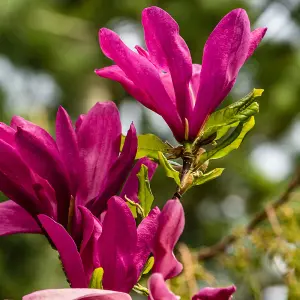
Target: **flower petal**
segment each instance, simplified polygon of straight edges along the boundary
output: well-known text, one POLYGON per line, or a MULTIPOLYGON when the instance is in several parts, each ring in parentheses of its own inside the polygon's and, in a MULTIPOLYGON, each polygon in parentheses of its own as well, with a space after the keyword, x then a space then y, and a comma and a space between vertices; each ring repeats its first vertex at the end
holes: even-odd
POLYGON ((102 232, 102 227, 99 221, 92 214, 86 207, 80 206, 79 208, 82 215, 82 227, 83 235, 81 244, 80 249, 80 253, 83 264, 88 282, 90 281, 93 271, 100 266, 99 259, 98 248, 99 244, 98 241, 102 232))
POLYGON ((78 289, 74 288, 72 289, 55 289, 43 290, 32 293, 23 297, 22 300, 84 300, 82 299, 89 300, 87 299, 96 300, 131 300, 131 298, 128 294, 105 290, 93 289, 78 289))
POLYGON ((42 233, 40 227, 34 218, 23 208, 12 200, 10 200, 0 203, 0 236, 13 234, 20 233, 42 233))
POLYGON ((38 218, 45 231, 59 253, 64 269, 64 270, 72 288, 85 288, 88 286, 81 258, 74 241, 67 231, 65 230, 63 226, 56 222, 52 219, 45 215, 38 215, 38 218))
POLYGON ((80 197, 77 199, 81 199, 78 205, 84 205, 88 200, 92 200, 98 196, 102 187, 106 182, 109 170, 117 158, 119 154, 121 134, 121 126, 119 114, 116 105, 112 102, 104 102, 95 104, 93 107, 84 118, 82 123, 78 132, 78 141, 80 156, 83 162, 83 172, 86 173, 79 190, 80 197))
POLYGON ((182 133, 182 122, 176 109, 176 105, 168 95, 161 81, 158 71, 154 65, 144 57, 129 49, 120 39, 117 34, 110 30, 104 28, 99 31, 100 46, 105 55, 110 58, 123 70, 126 75, 137 87, 145 92, 152 100, 153 104, 156 108, 157 112, 162 116, 169 125, 175 135, 179 137, 182 133))
POLYGON ((135 85, 118 66, 114 65, 100 69, 95 70, 95 72, 98 76, 109 79, 119 82, 128 93, 145 106, 150 109, 156 112, 157 112, 155 107, 152 102, 151 98, 144 92, 135 85))
POLYGON ((45 178, 51 185, 55 191, 57 200, 58 218, 59 222, 67 227, 69 206, 71 196, 70 193, 69 180, 64 166, 62 162, 55 142, 51 136, 43 129, 36 125, 26 121, 22 126, 17 128, 17 132, 15 136, 16 147, 22 158, 31 169, 43 178, 45 178))
POLYGON ((103 284, 104 289, 109 289, 124 292, 129 292, 137 281, 138 277, 137 270, 134 261, 134 257, 137 241, 136 224, 131 212, 124 200, 118 197, 112 197, 108 202, 108 209, 103 224, 103 230, 99 240, 99 250, 100 266, 104 269, 103 284))
POLYGON ((136 155, 138 143, 137 139, 136 130, 132 123, 127 133, 122 151, 120 155, 108 172, 107 177, 106 184, 102 185, 101 189, 99 193, 99 198, 92 204, 91 210, 94 215, 99 216, 101 212, 105 210, 107 205, 107 201, 114 195, 119 193, 128 175, 128 170, 131 169, 136 155))
POLYGON ((139 276, 145 264, 150 254, 153 242, 158 226, 158 219, 160 212, 159 208, 155 206, 150 212, 148 216, 142 220, 138 227, 137 232, 137 248, 135 256, 135 262, 139 276))
POLYGON ((15 143, 15 135, 16 131, 11 127, 1 122, 0 123, 0 139, 4 140, 7 143, 14 147, 15 143))
POLYGON ((183 230, 185 221, 183 208, 179 200, 178 199, 174 200, 169 200, 165 205, 162 211, 159 216, 159 222, 157 232, 154 240, 152 252, 153 253, 155 262, 153 268, 153 272, 161 273, 165 280, 177 276, 182 270, 182 265, 175 257, 173 250, 183 230))
POLYGON ((209 37, 205 45, 202 62, 202 67, 200 77, 200 83, 196 103, 192 117, 189 121, 190 139, 194 139, 197 135, 207 117, 221 102, 227 95, 231 89, 235 81, 239 71, 247 58, 250 42, 250 23, 246 12, 242 9, 235 9, 226 15, 218 24, 209 37))
POLYGON ((44 213, 54 217, 55 198, 49 196, 48 201, 41 201, 37 194, 36 186, 42 186, 48 192, 51 188, 48 183, 37 175, 33 173, 23 161, 17 151, 11 146, 2 140, 0 138, 0 189, 5 195, 13 200, 33 215, 40 213, 44 213))
POLYGON ((236 290, 235 286, 231 285, 233 286, 231 286, 224 288, 211 288, 209 287, 201 289, 197 294, 192 297, 192 300, 230 300, 232 295, 236 290))
POLYGON ((79 177, 79 152, 77 140, 77 137, 70 118, 68 114, 63 107, 60 106, 57 113, 56 122, 56 141, 58 149, 60 153, 61 158, 68 172, 71 183, 71 191, 73 196, 75 197, 80 178, 79 177))
POLYGON ((85 114, 81 114, 78 118, 75 123, 75 129, 76 133, 77 133, 86 115, 85 114))
POLYGON ((248 51, 247 58, 249 58, 253 53, 258 46, 261 41, 266 33, 267 29, 268 28, 257 28, 251 32, 250 41, 250 46, 248 51))
POLYGON ((182 37, 179 34, 179 27, 175 20, 165 11, 158 7, 150 7, 143 10, 142 17, 142 21, 144 29, 146 43, 149 53, 151 61, 160 66, 166 72, 170 72, 175 92, 177 108, 182 120, 183 120, 189 116, 193 107, 192 99, 189 90, 189 84, 192 74, 192 61, 189 49, 182 37))
POLYGON ((124 185, 120 194, 120 195, 124 200, 126 195, 129 199, 138 203, 139 201, 138 197, 138 193, 139 183, 137 175, 140 170, 141 166, 144 165, 148 167, 148 176, 150 181, 158 165, 147 157, 143 157, 137 161, 135 165, 131 171, 124 185))
POLYGON ((148 281, 148 286, 150 295, 149 296, 149 300, 176 300, 181 299, 178 297, 169 290, 161 273, 155 273, 153 274, 152 274, 148 281))

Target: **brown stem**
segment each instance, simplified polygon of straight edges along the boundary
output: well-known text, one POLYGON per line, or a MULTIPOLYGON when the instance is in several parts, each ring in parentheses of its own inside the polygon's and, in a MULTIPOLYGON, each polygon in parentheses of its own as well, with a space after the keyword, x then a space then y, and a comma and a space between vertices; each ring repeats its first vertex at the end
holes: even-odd
MULTIPOLYGON (((210 259, 216 256, 221 253, 225 252, 226 249, 237 240, 240 238, 234 234, 230 234, 226 236, 220 241, 213 246, 201 249, 198 254, 198 260, 205 260, 210 259)), ((285 191, 281 196, 281 197, 274 202, 268 206, 275 210, 280 207, 288 201, 292 192, 299 186, 300 182, 300 168, 299 168, 285 191)), ((265 208, 263 210, 256 214, 246 227, 244 232, 248 235, 269 216, 265 208)))

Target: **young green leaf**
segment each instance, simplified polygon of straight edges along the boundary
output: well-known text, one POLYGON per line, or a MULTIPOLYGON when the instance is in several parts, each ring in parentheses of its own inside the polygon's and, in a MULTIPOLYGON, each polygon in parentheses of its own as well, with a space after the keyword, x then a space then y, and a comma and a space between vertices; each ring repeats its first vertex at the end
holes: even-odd
POLYGON ((158 159, 160 164, 164 169, 166 173, 167 177, 173 178, 177 185, 180 185, 180 179, 179 172, 174 169, 171 165, 167 159, 163 154, 162 152, 158 152, 158 159))
POLYGON ((235 127, 241 122, 243 122, 255 114, 259 111, 259 106, 255 99, 263 94, 263 89, 255 89, 245 97, 238 101, 226 107, 211 114, 204 127, 203 131, 203 135, 201 136, 201 140, 205 140, 214 133, 217 132, 216 141, 225 135, 231 127, 235 127))
POLYGON ((99 267, 100 268, 96 268, 93 272, 92 277, 90 281, 89 288, 99 289, 103 289, 102 282, 103 277, 104 273, 104 272, 103 268, 99 267))
POLYGON ((240 145, 242 141, 245 136, 253 127, 255 123, 254 117, 252 116, 249 120, 244 123, 239 124, 237 128, 232 132, 230 136, 218 145, 213 149, 203 154, 200 160, 200 165, 202 164, 209 159, 216 159, 221 158, 225 156, 231 152, 233 150, 237 149, 240 145))
MULTIPOLYGON (((153 134, 146 134, 142 135, 138 135, 138 148, 136 156, 136 160, 142 157, 147 156, 154 159, 158 159, 158 151, 165 153, 166 153, 172 149, 169 145, 163 142, 160 138, 153 134)), ((122 149, 124 144, 125 138, 126 137, 122 135, 121 144, 121 151, 122 149)))
POLYGON ((148 274, 151 270, 154 264, 154 258, 152 255, 147 261, 145 265, 142 273, 143 275, 148 274))
POLYGON ((195 186, 195 185, 199 185, 203 184, 208 181, 209 181, 218 177, 223 173, 224 169, 225 168, 217 168, 207 173, 203 174, 202 173, 199 177, 195 177, 195 178, 192 185, 195 186))
POLYGON ((147 166, 146 166, 142 164, 142 165, 138 174, 137 175, 139 182, 138 198, 140 202, 140 205, 144 213, 144 216, 147 216, 149 214, 154 198, 150 187, 150 183, 148 175, 148 170, 147 166))

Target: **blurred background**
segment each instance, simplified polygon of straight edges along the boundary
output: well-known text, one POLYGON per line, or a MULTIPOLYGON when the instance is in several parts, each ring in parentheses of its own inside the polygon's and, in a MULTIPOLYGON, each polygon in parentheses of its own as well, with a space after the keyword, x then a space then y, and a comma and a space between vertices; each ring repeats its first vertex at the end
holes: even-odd
MULTIPOLYGON (((271 1, 267 0, 188 0, 47 0, 0 0, 0 121, 9 122, 12 115, 17 114, 29 119, 52 132, 58 105, 63 105, 75 120, 80 113, 85 113, 95 102, 111 99, 119 106, 124 134, 133 120, 139 134, 154 132, 163 139, 175 144, 169 130, 160 117, 144 108, 125 93, 119 84, 96 76, 93 70, 112 63, 102 55, 98 42, 98 30, 102 27, 107 27, 117 32, 128 46, 144 45, 142 28, 140 22, 141 10, 148 6, 157 5, 168 11, 179 23, 181 32, 191 51, 194 63, 201 63, 203 46, 209 34, 221 18, 232 9, 241 7, 247 10, 253 29, 260 26, 268 27, 267 35, 253 56, 242 69, 234 89, 224 103, 226 105, 237 100, 255 88, 264 88, 265 92, 260 100, 260 112, 256 119, 256 126, 247 136, 241 147, 225 158, 214 162, 213 166, 226 167, 225 173, 220 178, 189 191, 183 201, 186 212, 186 226, 181 241, 193 249, 213 244, 233 228, 245 224, 255 212, 259 210, 266 201, 274 200, 281 193, 294 169, 300 153, 300 0, 271 1)), ((38 289, 67 287, 57 255, 49 246, 43 236, 6 236, 0 238, 0 299, 20 299, 22 295, 38 289)), ((216 278, 216 285, 237 284, 239 289, 236 299, 287 300, 287 289, 283 284, 281 271, 263 256, 256 268, 245 268, 240 273, 220 267, 214 262, 207 262, 206 267, 216 278)), ((174 194, 175 184, 164 176, 159 168, 151 184, 157 203, 161 205, 174 194)))

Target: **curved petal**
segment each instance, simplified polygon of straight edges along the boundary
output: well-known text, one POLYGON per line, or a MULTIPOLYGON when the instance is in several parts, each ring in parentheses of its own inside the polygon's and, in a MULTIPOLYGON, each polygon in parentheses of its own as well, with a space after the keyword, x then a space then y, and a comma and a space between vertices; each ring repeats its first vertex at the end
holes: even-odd
POLYGON ((84 288, 88 287, 81 258, 74 241, 72 238, 64 228, 63 226, 56 222, 52 219, 45 215, 38 215, 38 218, 49 238, 56 248, 59 253, 64 269, 64 270, 72 288, 84 288))
POLYGON ((138 143, 137 139, 136 130, 132 123, 127 133, 122 151, 120 155, 106 175, 107 179, 105 184, 101 188, 98 199, 94 201, 94 202, 91 208, 92 213, 97 216, 106 209, 107 201, 114 195, 119 193, 128 175, 128 172, 132 167, 135 157, 137 150, 138 143))
POLYGON ((181 298, 179 297, 178 297, 169 290, 161 273, 155 273, 153 274, 152 274, 148 281, 148 286, 150 295, 149 296, 149 300, 164 300, 162 299, 169 300, 177 300, 181 298))
POLYGON ((96 198, 106 181, 109 170, 117 158, 119 154, 121 134, 121 126, 119 114, 116 105, 112 102, 96 103, 84 118, 77 134, 80 156, 83 162, 83 169, 84 177, 79 188, 79 201, 78 205, 83 205, 88 201, 96 198))
POLYGON ((112 197, 108 202, 108 209, 103 224, 103 230, 99 240, 99 250, 100 266, 104 269, 103 284, 104 289, 109 289, 124 292, 129 292, 136 283, 138 276, 136 267, 134 263, 134 258, 137 241, 136 224, 131 212, 124 200, 118 197, 112 197))
POLYGON ((232 298, 231 297, 236 290, 235 286, 231 286, 224 288, 211 288, 209 287, 201 289, 197 294, 192 297, 192 300, 229 300, 232 298))
POLYGON ((33 217, 23 208, 12 200, 9 200, 4 202, 0 203, 0 236, 15 234, 20 233, 42 233, 41 229, 39 225, 33 217))
POLYGON ((32 293, 23 297, 22 300, 80 300, 84 300, 82 299, 89 300, 87 299, 96 300, 131 300, 131 298, 128 294, 105 290, 93 289, 79 289, 73 288, 75 289, 55 289, 43 290, 32 293))
POLYGON ((76 133, 77 133, 86 115, 85 114, 81 114, 78 118, 75 123, 75 129, 76 133))
POLYGON ((265 35, 267 30, 267 28, 257 28, 251 32, 250 39, 250 44, 247 56, 247 60, 250 56, 252 56, 253 53, 258 46, 261 41, 265 35))
POLYGON ((40 213, 50 214, 50 216, 54 216, 53 208, 55 205, 55 198, 51 197, 47 198, 47 201, 41 201, 37 194, 36 185, 41 186, 48 192, 51 188, 47 182, 32 172, 24 162, 16 150, 10 145, 0 139, 0 190, 7 196, 13 200, 33 215, 40 213))
POLYGON ((58 218, 59 222, 67 227, 69 206, 71 195, 69 185, 69 180, 64 166, 62 162, 56 145, 53 139, 45 130, 34 124, 29 124, 25 123, 22 127, 18 127, 16 135, 15 134, 16 147, 22 158, 31 169, 43 178, 45 178, 51 185, 55 191, 57 200, 58 218))
POLYGON ((138 272, 139 276, 150 254, 153 242, 158 226, 158 219, 160 212, 159 208, 155 206, 150 212, 148 216, 142 220, 137 229, 137 248, 135 256, 135 263, 137 267, 138 272))
POLYGON ((169 97, 160 79, 159 72, 153 64, 144 57, 130 50, 120 39, 117 34, 110 30, 104 28, 99 31, 100 46, 105 55, 110 58, 123 70, 126 75, 138 88, 142 90, 151 97, 153 104, 157 109, 157 111, 165 120, 169 125, 175 136, 180 136, 182 133, 182 122, 176 109, 176 105, 169 97))
POLYGON ((158 7, 150 7, 143 10, 142 17, 142 23, 144 28, 145 38, 151 61, 160 66, 165 72, 170 72, 175 92, 177 108, 183 121, 191 114, 193 106, 192 99, 189 90, 189 84, 192 74, 192 61, 189 49, 185 42, 179 33, 179 27, 175 20, 165 11, 158 7))
POLYGON ((102 231, 102 227, 99 221, 92 214, 86 207, 80 206, 79 208, 82 215, 82 227, 83 235, 81 244, 80 249, 80 253, 81 257, 84 267, 86 276, 89 282, 91 278, 93 271, 100 266, 98 249, 99 245, 98 241, 101 235, 102 231))
POLYGON ((16 131, 11 127, 7 125, 4 123, 0 122, 0 139, 4 140, 7 143, 14 147, 15 143, 15 135, 16 131))
POLYGON ((100 69, 95 70, 95 72, 98 76, 116 81, 120 83, 127 92, 146 107, 156 112, 157 112, 156 109, 148 95, 145 93, 134 84, 118 66, 114 65, 100 69))
POLYGON ((157 232, 154 240, 152 252, 153 253, 155 262, 153 268, 153 272, 161 273, 165 280, 177 276, 182 270, 182 265, 175 257, 173 250, 179 238, 183 231, 185 221, 184 218, 184 213, 182 205, 178 199, 175 200, 168 200, 159 216, 159 222, 157 232))
POLYGON ((71 191, 73 196, 75 197, 80 178, 79 161, 79 152, 77 138, 75 131, 73 127, 72 122, 68 114, 64 108, 60 106, 57 113, 56 122, 56 141, 59 152, 62 160, 65 166, 69 176, 71 183, 71 191))
POLYGON ((250 41, 250 23, 246 12, 242 9, 235 9, 225 16, 218 24, 209 37, 205 45, 202 62, 202 67, 200 77, 200 84, 194 111, 192 117, 189 121, 189 129, 190 139, 194 139, 197 135, 207 117, 221 102, 227 95, 231 89, 234 83, 240 69, 246 60, 248 53, 250 41))
POLYGON ((146 157, 143 157, 137 161, 135 165, 131 171, 124 185, 120 194, 120 195, 124 200, 126 195, 129 199, 136 202, 137 203, 139 202, 138 195, 138 191, 139 183, 137 175, 140 170, 141 166, 144 165, 148 167, 148 176, 150 181, 158 165, 153 161, 146 157))

